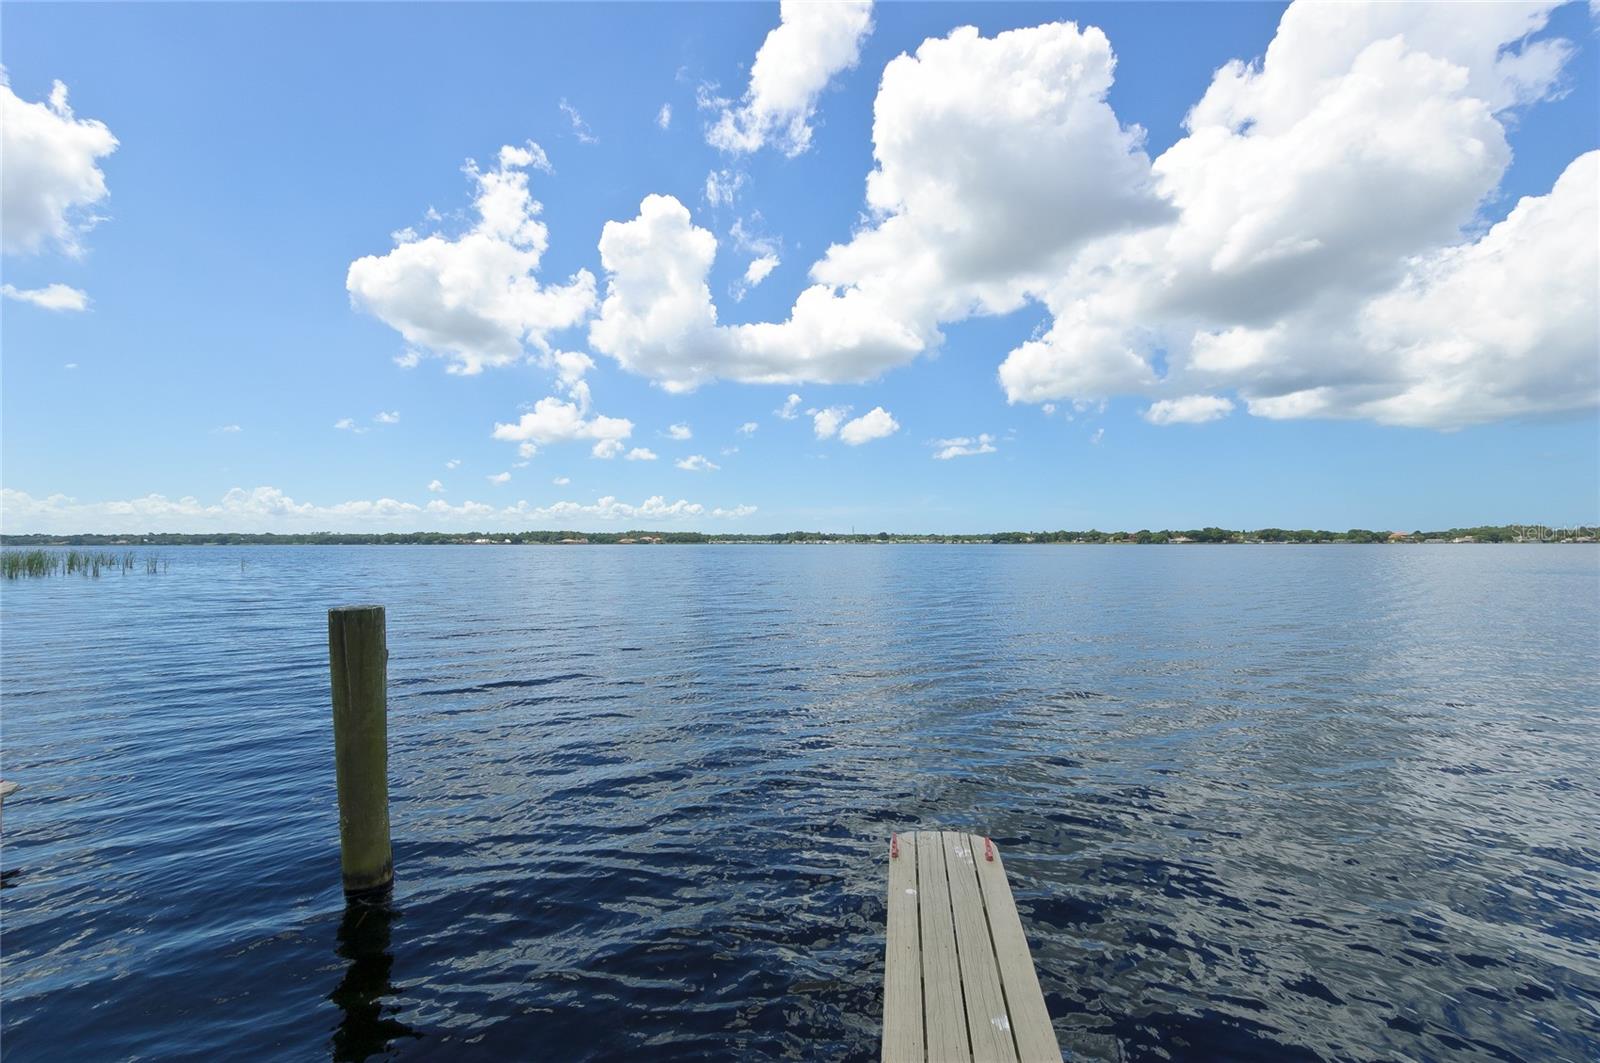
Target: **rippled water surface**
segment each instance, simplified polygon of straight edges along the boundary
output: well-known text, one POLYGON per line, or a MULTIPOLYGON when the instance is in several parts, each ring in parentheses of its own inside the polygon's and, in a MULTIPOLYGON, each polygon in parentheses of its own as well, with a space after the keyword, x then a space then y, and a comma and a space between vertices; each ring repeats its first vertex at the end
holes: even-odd
POLYGON ((1600 550, 1586 547, 861 547, 169 548, 166 574, 19 581, 1 590, 4 775, 25 787, 4 807, 3 1044, 6 1059, 429 1058, 665 1059, 870 1058, 878 1048, 886 843, 891 830, 952 825, 992 835, 1002 846, 1056 1029, 1073 1059, 1595 1060, 1600 1049, 1600 550), (397 884, 392 909, 345 909, 339 883, 324 610, 360 600, 389 606, 391 782, 397 884))

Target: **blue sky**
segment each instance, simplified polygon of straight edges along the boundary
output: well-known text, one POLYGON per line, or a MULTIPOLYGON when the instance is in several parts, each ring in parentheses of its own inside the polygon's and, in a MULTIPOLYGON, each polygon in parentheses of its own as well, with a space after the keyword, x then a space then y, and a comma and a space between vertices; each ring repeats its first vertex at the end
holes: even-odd
POLYGON ((6 6, 6 105, 41 126, 40 138, 7 144, 3 437, 5 531, 577 527, 978 531, 1007 528, 1244 526, 1407 527, 1600 518, 1595 301, 1596 24, 1585 4, 1500 10, 1396 5, 1328 14, 1264 4, 888 5, 811 20, 773 5, 6 6), (528 197, 494 233, 474 208, 487 179, 528 197), (468 244, 477 231, 488 254, 524 255, 534 268, 496 275, 468 244), (97 121, 117 144, 97 155, 68 136, 97 121), (63 162, 17 163, 61 135, 63 162), (741 294, 749 264, 770 255, 778 264, 741 294), (809 318, 796 301, 813 284, 822 309, 809 318), (104 195, 82 191, 86 168, 103 176, 104 195))

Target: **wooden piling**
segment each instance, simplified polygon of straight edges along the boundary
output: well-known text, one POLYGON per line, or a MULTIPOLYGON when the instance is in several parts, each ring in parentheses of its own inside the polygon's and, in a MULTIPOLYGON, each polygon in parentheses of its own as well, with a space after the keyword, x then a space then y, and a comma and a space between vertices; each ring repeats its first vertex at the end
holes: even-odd
POLYGON ((328 614, 336 777, 340 815, 340 842, 343 885, 347 896, 364 896, 388 890, 393 877, 387 782, 387 660, 385 607, 364 605, 330 609, 328 614))

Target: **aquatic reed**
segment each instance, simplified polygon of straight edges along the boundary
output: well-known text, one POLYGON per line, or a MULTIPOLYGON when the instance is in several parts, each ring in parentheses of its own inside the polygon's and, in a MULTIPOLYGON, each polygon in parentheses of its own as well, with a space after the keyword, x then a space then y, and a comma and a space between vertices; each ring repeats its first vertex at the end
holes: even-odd
POLYGON ((44 576, 52 574, 57 564, 57 556, 44 550, 0 551, 0 569, 6 579, 14 579, 24 576, 44 576))
MULTIPOLYGON (((0 551, 0 575, 9 580, 27 577, 42 577, 77 574, 90 578, 100 578, 103 573, 118 572, 126 576, 140 568, 141 558, 133 551, 115 552, 72 549, 61 551, 32 549, 0 551)), ((168 560, 152 554, 142 557, 143 568, 149 576, 168 570, 168 560)))

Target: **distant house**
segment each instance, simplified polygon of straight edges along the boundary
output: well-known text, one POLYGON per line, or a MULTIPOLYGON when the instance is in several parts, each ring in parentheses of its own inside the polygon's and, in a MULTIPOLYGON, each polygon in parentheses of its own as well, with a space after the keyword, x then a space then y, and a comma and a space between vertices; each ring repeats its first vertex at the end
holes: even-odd
POLYGON ((1410 541, 1411 537, 1409 533, 1401 531, 1394 531, 1389 534, 1388 539, 1391 542, 1403 542, 1410 541))
POLYGON ((1193 543, 1192 539, 1186 536, 1179 535, 1171 537, 1168 541, 1171 543, 1182 544, 1193 543))
POLYGON ((616 541, 620 544, 625 544, 629 545, 636 544, 638 540, 631 538, 622 538, 616 541))
POLYGON ((567 538, 559 540, 559 544, 564 545, 587 545, 590 541, 585 537, 579 538, 567 538))

